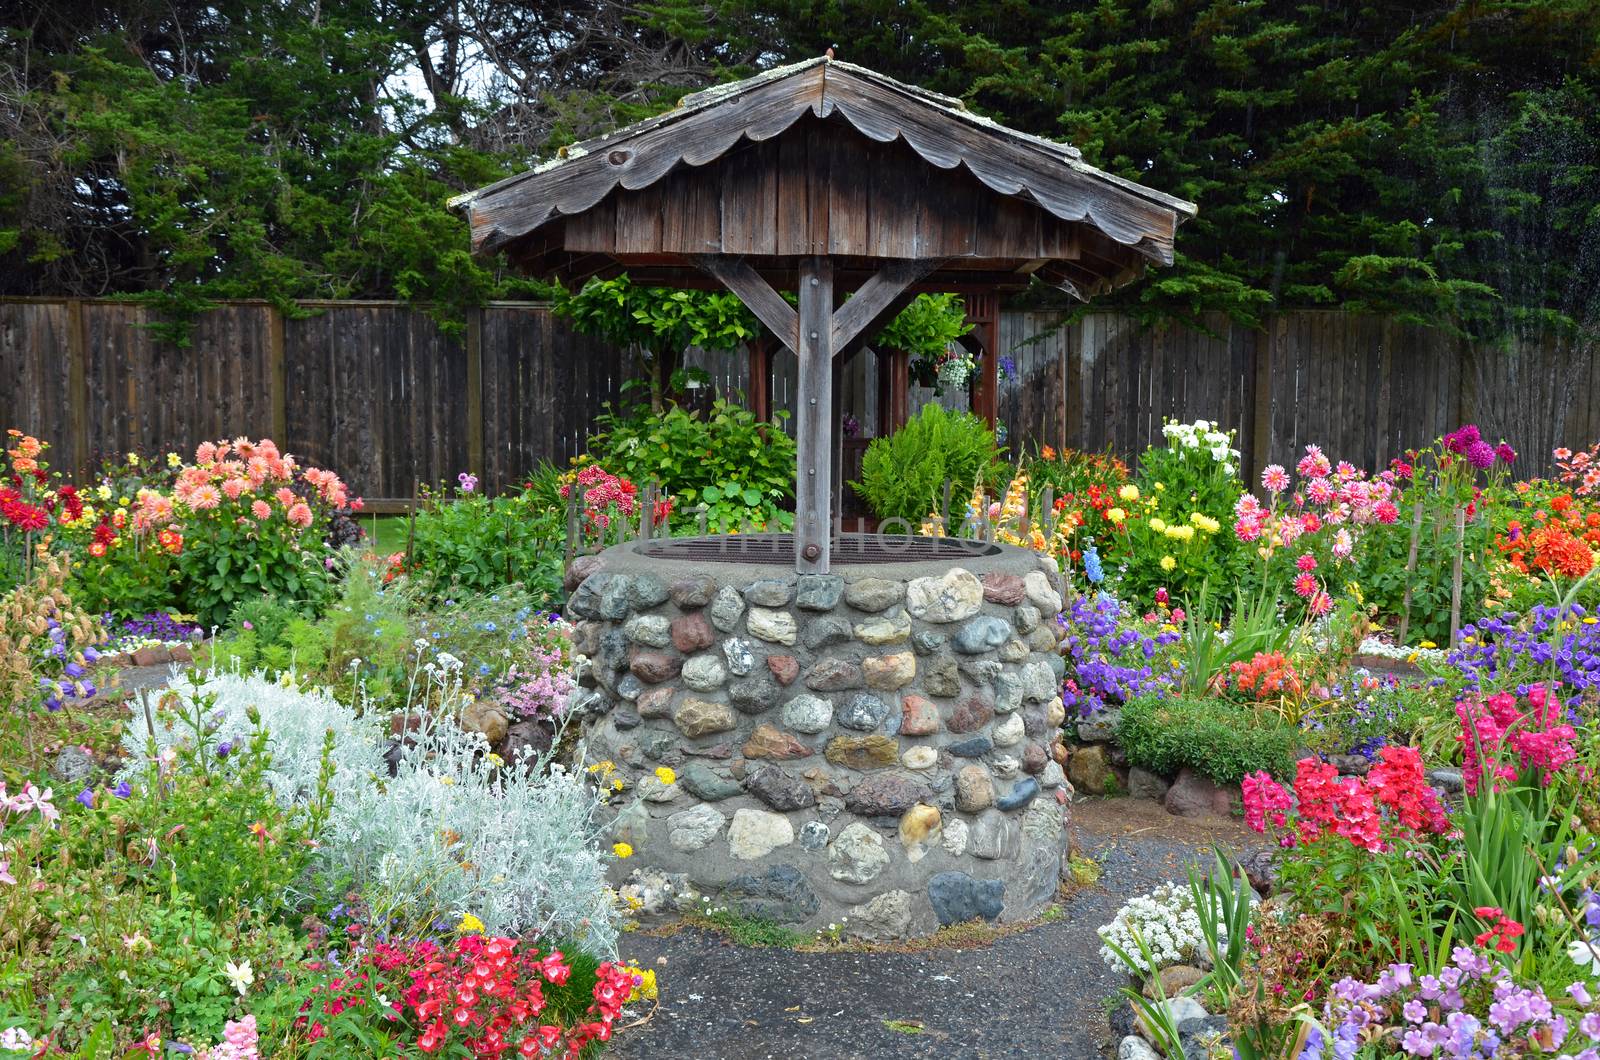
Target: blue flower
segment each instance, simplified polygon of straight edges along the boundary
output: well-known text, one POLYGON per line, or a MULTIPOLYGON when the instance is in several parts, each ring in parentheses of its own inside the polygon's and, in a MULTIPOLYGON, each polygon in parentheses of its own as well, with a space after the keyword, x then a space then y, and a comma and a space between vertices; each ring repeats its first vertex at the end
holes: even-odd
POLYGON ((1104 573, 1102 563, 1094 544, 1089 544, 1083 551, 1083 561, 1086 576, 1091 583, 1098 585, 1104 580, 1104 573))
POLYGON ((112 790, 112 794, 119 799, 128 799, 131 795, 131 788, 129 782, 125 780, 118 783, 118 785, 112 790))
POLYGON ((95 794, 92 788, 86 787, 75 797, 75 801, 84 806, 91 809, 94 807, 95 799, 95 794))

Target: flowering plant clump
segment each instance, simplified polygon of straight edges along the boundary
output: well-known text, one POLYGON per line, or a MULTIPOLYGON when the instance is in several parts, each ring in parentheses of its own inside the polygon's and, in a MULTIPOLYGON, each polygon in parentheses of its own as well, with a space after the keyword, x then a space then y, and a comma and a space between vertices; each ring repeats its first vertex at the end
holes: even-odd
MULTIPOLYGON (((1336 983, 1324 1004, 1321 1025, 1312 1029, 1298 1055, 1299 1060, 1355 1056, 1363 1047, 1383 1056, 1474 1058, 1481 1057, 1517 1058, 1561 1053, 1566 1056, 1593 1057, 1600 1045, 1600 1015, 1587 984, 1573 981, 1558 1006, 1539 985, 1520 985, 1510 971, 1476 948, 1460 945, 1454 947, 1450 962, 1435 975, 1419 974, 1411 964, 1392 963, 1371 984, 1347 977, 1336 983)), ((1521 926, 1501 919, 1502 931, 1521 926)))
POLYGON ((1600 689, 1600 621, 1580 604, 1565 606, 1537 605, 1523 618, 1511 613, 1487 617, 1463 627, 1458 647, 1447 655, 1449 663, 1471 691, 1488 691, 1504 688, 1525 688, 1534 683, 1567 693, 1569 705, 1600 689))
MULTIPOLYGON (((98 621, 76 605, 65 589, 66 567, 58 557, 48 557, 29 580, 0 597, 0 736, 16 725, 28 727, 27 747, 32 748, 32 730, 28 723, 34 708, 41 705, 51 712, 59 711, 68 700, 92 698, 98 692, 92 673, 105 637, 98 621)), ((22 746, 22 740, 15 740, 12 747, 22 746)))
POLYGON ((1340 836, 1356 847, 1375 852, 1385 850, 1395 838, 1410 838, 1423 833, 1443 834, 1449 826, 1440 798, 1426 783, 1421 757, 1414 748, 1397 746, 1384 747, 1366 777, 1341 777, 1336 767, 1309 757, 1299 760, 1292 795, 1268 775, 1261 771, 1246 777, 1241 785, 1247 826, 1258 832, 1277 831, 1280 846, 1290 847, 1313 843, 1328 835, 1340 836))
POLYGON ((1394 470, 1387 470, 1370 479, 1365 472, 1342 460, 1335 466, 1317 445, 1308 445, 1295 468, 1300 484, 1295 487, 1288 471, 1281 465, 1269 465, 1262 473, 1262 486, 1270 498, 1264 506, 1252 494, 1241 495, 1234 507, 1233 533, 1242 542, 1253 546, 1263 565, 1263 576, 1284 585, 1308 615, 1321 616, 1333 611, 1335 594, 1349 591, 1359 599, 1359 589, 1355 588, 1355 556, 1365 528, 1378 524, 1393 524, 1398 518, 1394 470))
POLYGON ((1541 784, 1548 785, 1555 774, 1577 757, 1575 728, 1566 722, 1566 710, 1556 696, 1549 694, 1543 686, 1535 685, 1525 693, 1526 708, 1513 693, 1501 692, 1480 701, 1469 697, 1456 704, 1462 730, 1459 739, 1462 748, 1464 781, 1468 792, 1474 794, 1487 776, 1497 789, 1502 781, 1514 782, 1525 772, 1536 773, 1541 784))
MULTIPOLYGON (((1590 507, 1586 499, 1572 491, 1557 491, 1551 484, 1535 480, 1516 482, 1513 493, 1516 506, 1501 505, 1505 512, 1519 517, 1503 518, 1503 528, 1495 534, 1494 545, 1514 574, 1540 588, 1548 580, 1555 581, 1562 590, 1593 571, 1600 542, 1600 511, 1590 507)), ((1513 598, 1513 590, 1504 587, 1503 580, 1499 598, 1513 598)))
POLYGON ((1112 532, 1117 526, 1106 513, 1124 503, 1120 495, 1124 487, 1130 485, 1127 464, 1109 452, 1087 452, 1043 446, 1037 456, 1025 462, 1034 510, 1043 513, 1044 495, 1049 494, 1049 504, 1057 518, 1060 537, 1060 555, 1065 566, 1079 561, 1082 539, 1097 539, 1112 532))
POLYGON ((1058 648, 1067 659, 1067 674, 1063 689, 1064 704, 1081 718, 1089 718, 1105 708, 1127 702, 1131 697, 1173 684, 1176 663, 1163 651, 1180 637, 1177 628, 1169 622, 1156 623, 1156 615, 1147 616, 1149 621, 1134 623, 1125 618, 1123 605, 1105 593, 1076 597, 1057 621, 1066 632, 1058 648))
POLYGON ((1558 478, 1562 483, 1570 485, 1577 496, 1584 497, 1600 494, 1600 441, 1586 449, 1575 452, 1565 447, 1554 448, 1552 455, 1559 471, 1558 478))
POLYGON ((172 453, 164 463, 128 454, 127 465, 104 472, 99 483, 74 492, 77 518, 63 519, 58 544, 72 554, 78 581, 104 589, 103 607, 125 615, 137 614, 163 602, 193 614, 201 625, 220 624, 237 601, 265 592, 296 599, 319 598, 329 579, 327 542, 334 523, 350 523, 344 514, 362 506, 334 472, 302 465, 269 439, 241 438, 199 444, 190 464, 172 453), (163 601, 148 596, 153 586, 163 591, 163 601))
POLYGON ((1233 690, 1257 701, 1299 697, 1304 690, 1303 683, 1293 664, 1280 652, 1259 652, 1248 661, 1236 661, 1230 665, 1227 686, 1233 690))
POLYGON ((555 720, 564 716, 570 698, 576 687, 571 668, 571 626, 557 615, 546 615, 543 622, 536 621, 526 624, 526 633, 513 661, 495 680, 488 695, 507 709, 508 716, 526 720, 555 720))
POLYGON ((615 1021, 639 984, 631 970, 609 962, 600 964, 588 975, 575 978, 575 964, 558 949, 543 950, 525 940, 466 933, 451 943, 427 938, 410 942, 378 941, 362 952, 360 960, 316 987, 302 1009, 299 1024, 312 1042, 328 1037, 354 1016, 397 1023, 417 1050, 424 1054, 463 1055, 482 1060, 511 1056, 579 1056, 590 1043, 609 1041, 615 1021))
POLYGON ((1100 951, 1101 960, 1114 972, 1148 973, 1173 964, 1189 963, 1204 950, 1205 942, 1191 889, 1185 885, 1168 883, 1124 903, 1111 922, 1096 929, 1103 942, 1100 951), (1144 958, 1146 949, 1153 964, 1144 958))

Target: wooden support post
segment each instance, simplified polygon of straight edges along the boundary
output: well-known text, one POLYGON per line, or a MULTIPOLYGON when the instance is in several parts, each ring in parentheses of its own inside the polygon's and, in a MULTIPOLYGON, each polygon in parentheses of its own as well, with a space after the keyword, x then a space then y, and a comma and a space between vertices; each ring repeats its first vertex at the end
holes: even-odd
POLYGON ((964 301, 967 308, 967 318, 974 326, 971 336, 981 351, 977 377, 971 388, 971 409, 992 427, 997 423, 998 401, 999 318, 998 296, 990 292, 969 292, 964 293, 964 301))
POLYGON ((830 568, 831 429, 832 425, 833 268, 831 259, 824 257, 802 258, 799 269, 798 354, 799 363, 798 384, 796 511, 794 525, 797 571, 801 573, 827 573, 830 568))
POLYGON ((889 354, 888 366, 890 379, 889 424, 887 430, 880 425, 880 433, 889 434, 905 426, 909 419, 909 390, 910 386, 909 369, 910 354, 904 350, 891 350, 889 354))
POLYGON ((771 418, 770 389, 772 340, 763 334, 752 341, 749 346, 749 393, 747 397, 752 411, 759 422, 768 422, 771 418))
MULTIPOLYGON (((842 535, 842 512, 844 491, 843 438, 842 417, 835 415, 830 418, 828 432, 831 466, 830 517, 831 537, 836 540, 842 535)), ((835 358, 832 362, 832 377, 831 384, 834 395, 842 393, 845 364, 835 358)))

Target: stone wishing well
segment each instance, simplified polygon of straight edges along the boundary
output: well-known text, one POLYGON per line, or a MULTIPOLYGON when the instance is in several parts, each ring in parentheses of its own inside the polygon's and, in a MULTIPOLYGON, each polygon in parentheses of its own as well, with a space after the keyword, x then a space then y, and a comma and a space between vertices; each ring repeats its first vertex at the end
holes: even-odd
POLYGON ((995 545, 959 562, 852 563, 843 574, 809 575, 741 562, 678 561, 640 555, 638 544, 625 544, 585 561, 567 613, 577 624, 577 649, 591 660, 576 699, 590 760, 610 759, 630 786, 619 802, 614 838, 633 846, 635 858, 617 865, 619 880, 644 865, 733 909, 811 931, 847 918, 854 933, 900 938, 973 918, 1013 920, 1030 917, 1055 895, 1066 844, 1064 810, 1054 795, 1064 776, 1047 751, 1063 719, 1056 617, 1062 603, 1051 570, 1028 550, 995 545), (661 765, 672 768, 676 782, 663 785, 654 774, 661 765))

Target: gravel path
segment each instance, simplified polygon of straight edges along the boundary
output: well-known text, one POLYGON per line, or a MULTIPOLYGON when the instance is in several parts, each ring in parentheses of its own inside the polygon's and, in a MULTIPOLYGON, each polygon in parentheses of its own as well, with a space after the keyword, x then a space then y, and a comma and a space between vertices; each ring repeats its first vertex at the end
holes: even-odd
POLYGON ((611 1055, 623 1058, 678 1056, 723 1060, 766 1058, 1010 1057, 1032 1055, 1081 1060, 1103 1056, 1110 1044, 1102 1000, 1124 982, 1101 964, 1096 928, 1109 920, 1127 897, 1185 876, 1185 864, 1208 855, 1214 841, 1241 852, 1255 839, 1234 821, 1188 821, 1169 816, 1154 803, 1119 798, 1077 804, 1074 816, 1081 850, 1101 865, 1101 882, 1066 899, 1058 918, 979 947, 908 953, 890 951, 815 953, 737 947, 712 934, 689 928, 665 938, 628 934, 622 940, 623 955, 643 967, 655 967, 662 985, 662 1003, 651 1021, 614 1039, 611 1055))

